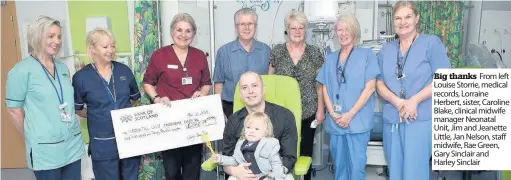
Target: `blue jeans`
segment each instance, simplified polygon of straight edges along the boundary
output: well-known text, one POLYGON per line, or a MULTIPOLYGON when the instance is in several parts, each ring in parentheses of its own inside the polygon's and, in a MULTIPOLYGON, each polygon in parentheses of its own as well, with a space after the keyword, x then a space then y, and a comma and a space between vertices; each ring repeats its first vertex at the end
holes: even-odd
POLYGON ((77 161, 57 169, 47 170, 34 171, 37 180, 81 180, 81 160, 77 160, 77 161))

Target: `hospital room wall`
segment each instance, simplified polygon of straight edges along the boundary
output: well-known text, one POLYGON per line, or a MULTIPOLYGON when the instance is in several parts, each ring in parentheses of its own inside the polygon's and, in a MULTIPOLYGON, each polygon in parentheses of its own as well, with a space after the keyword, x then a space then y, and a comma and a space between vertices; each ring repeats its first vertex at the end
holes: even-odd
POLYGON ((110 25, 110 29, 115 36, 116 40, 116 52, 119 54, 131 54, 130 29, 128 21, 127 2, 125 1, 67 1, 69 13, 69 19, 72 33, 71 40, 73 48, 73 53, 78 55, 78 56, 86 65, 89 61, 86 57, 86 50, 85 43, 87 32, 86 33, 87 23, 87 18, 94 17, 107 17, 110 25))
POLYGON ((210 1, 200 1, 180 0, 175 1, 160 1, 159 4, 160 11, 161 37, 161 47, 169 45, 173 43, 170 33, 170 26, 172 22, 174 16, 178 13, 186 13, 190 14, 193 18, 197 27, 197 32, 195 37, 192 42, 191 46, 201 50, 208 56, 207 58, 211 73, 213 73, 213 69, 212 56, 215 52, 211 52, 211 47, 210 22, 209 9, 210 1))
MULTIPOLYGON (((508 68, 511 67, 511 23, 504 23, 509 21, 509 17, 511 17, 511 1, 483 1, 480 0, 476 1, 469 1, 474 7, 470 9, 469 15, 467 43, 478 43, 485 44, 489 51, 493 49, 501 53, 503 62, 508 68), (504 54, 503 51, 507 51, 504 54)), ((494 54, 495 58, 499 59, 498 55, 494 54)))
POLYGON ((44 15, 49 16, 60 21, 62 26, 62 37, 63 41, 60 53, 57 57, 68 57, 61 60, 69 67, 73 67, 73 60, 70 56, 72 52, 71 38, 71 34, 69 20, 68 6, 66 1, 16 1, 16 7, 21 48, 21 54, 23 58, 29 56, 27 48, 27 41, 26 34, 29 23, 33 20, 40 15, 44 15))
POLYGON ((61 21, 63 40, 60 54, 56 56, 67 65, 72 74, 76 72, 75 55, 80 58, 79 62, 83 61, 88 62, 84 57, 85 53, 85 39, 86 35, 85 30, 87 17, 100 16, 104 16, 108 17, 111 23, 111 29, 116 37, 118 54, 125 54, 129 57, 132 51, 132 31, 129 25, 130 20, 128 14, 126 1, 111 1, 107 2, 93 1, 90 2, 76 1, 16 1, 17 14, 19 22, 18 26, 22 52, 22 57, 28 56, 27 48, 26 33, 28 24, 40 15, 45 15, 61 21), (118 9, 113 12, 112 9, 118 9))
MULTIPOLYGON (((66 64, 72 74, 89 62, 85 57, 86 21, 87 17, 96 17, 101 16, 110 18, 111 28, 116 38, 117 44, 117 61, 127 64, 131 67, 132 55, 133 49, 132 45, 133 39, 132 24, 133 19, 127 17, 133 17, 133 12, 128 10, 128 5, 127 1, 92 1, 88 2, 80 1, 16 1, 16 7, 18 18, 18 23, 22 57, 28 57, 26 34, 27 28, 30 22, 40 15, 45 15, 53 18, 61 22, 62 28, 62 44, 60 52, 56 58, 66 64), (111 10, 116 8, 116 12, 111 10)), ((88 138, 87 131, 83 131, 85 140, 88 143, 88 138)), ((83 129, 86 123, 82 123, 83 129)))
MULTIPOLYGON (((239 9, 245 6, 255 8, 258 15, 258 26, 255 38, 271 46, 281 43, 284 43, 287 39, 286 35, 284 34, 285 28, 284 18, 292 9, 299 10, 301 1, 287 1, 277 0, 268 2, 270 3, 243 1, 216 1, 215 4, 214 16, 215 22, 215 40, 214 44, 216 50, 225 44, 235 39, 236 37, 233 15, 239 9)), ((369 40, 376 37, 373 30, 374 19, 372 11, 373 11, 374 3, 369 1, 356 1, 356 4, 350 4, 344 7, 348 9, 341 8, 340 12, 346 12, 355 13, 361 26, 362 36, 361 40, 369 40)), ((328 43, 332 43, 334 50, 339 48, 335 40, 326 42, 328 43)), ((329 35, 334 39, 336 38, 333 32, 329 35)))

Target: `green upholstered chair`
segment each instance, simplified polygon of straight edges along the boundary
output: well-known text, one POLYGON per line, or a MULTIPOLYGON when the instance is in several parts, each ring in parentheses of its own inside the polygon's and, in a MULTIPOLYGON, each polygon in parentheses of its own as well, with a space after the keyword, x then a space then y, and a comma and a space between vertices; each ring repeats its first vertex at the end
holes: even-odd
POLYGON ((502 179, 500 180, 511 180, 511 171, 501 171, 501 172, 502 179))
MULTIPOLYGON (((309 169, 312 162, 312 158, 305 156, 300 156, 301 130, 301 118, 302 112, 300 91, 298 83, 295 79, 287 76, 273 75, 262 75, 262 78, 265 89, 265 100, 279 105, 284 107, 290 110, 294 114, 298 136, 297 149, 297 162, 296 162, 293 170, 293 174, 302 178, 306 174, 309 169)), ((233 106, 233 113, 243 108, 245 105, 240 95, 239 88, 239 83, 235 90, 233 106)), ((214 169, 215 165, 211 161, 207 161, 203 163, 202 168, 210 171, 214 169)))
POLYGON ((82 136, 85 144, 89 144, 89 136, 88 132, 87 123, 86 119, 82 119, 80 120, 81 130, 82 136))

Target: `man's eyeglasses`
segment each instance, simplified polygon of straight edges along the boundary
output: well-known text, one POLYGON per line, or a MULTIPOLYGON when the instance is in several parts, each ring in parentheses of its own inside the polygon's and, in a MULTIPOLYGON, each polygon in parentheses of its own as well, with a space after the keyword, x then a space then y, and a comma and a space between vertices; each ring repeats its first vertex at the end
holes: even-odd
POLYGON ((237 23, 238 26, 243 26, 241 27, 248 26, 250 27, 256 24, 254 23, 237 23))

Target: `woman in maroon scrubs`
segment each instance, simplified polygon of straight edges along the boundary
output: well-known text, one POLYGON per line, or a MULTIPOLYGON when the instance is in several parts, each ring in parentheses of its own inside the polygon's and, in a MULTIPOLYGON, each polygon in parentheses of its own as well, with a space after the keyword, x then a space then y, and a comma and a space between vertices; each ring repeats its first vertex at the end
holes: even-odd
MULTIPOLYGON (((171 34, 174 44, 163 47, 154 52, 152 56, 143 80, 145 93, 151 98, 154 103, 158 103, 169 104, 171 101, 190 98, 194 98, 208 95, 210 90, 211 84, 210 73, 207 60, 205 54, 200 50, 190 46, 193 39, 196 34, 196 25, 192 17, 186 13, 181 13, 174 16, 171 26, 171 34)), ((202 144, 195 145, 168 150, 162 152, 164 164, 165 174, 167 180, 181 179, 186 180, 199 180, 202 151, 202 144)))

